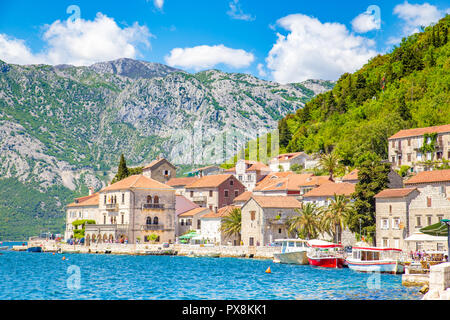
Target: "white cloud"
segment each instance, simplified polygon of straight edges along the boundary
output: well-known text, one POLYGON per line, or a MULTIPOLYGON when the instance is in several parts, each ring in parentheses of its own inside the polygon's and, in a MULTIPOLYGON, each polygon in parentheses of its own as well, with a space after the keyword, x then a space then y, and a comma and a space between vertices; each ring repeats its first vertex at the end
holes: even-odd
POLYGON ((224 64, 234 68, 239 68, 248 67, 254 60, 254 55, 241 49, 235 49, 229 48, 221 44, 213 46, 204 45, 188 48, 175 48, 171 50, 170 54, 165 57, 166 63, 170 66, 175 66, 198 70, 211 68, 219 64, 224 64))
POLYGON ((266 77, 267 75, 267 73, 265 69, 263 64, 261 63, 260 62, 257 66, 258 74, 262 77, 266 77))
POLYGON ((372 30, 379 29, 379 24, 376 20, 374 15, 364 12, 359 15, 352 20, 351 24, 354 31, 360 33, 365 33, 372 30))
POLYGON ((355 71, 366 63, 369 59, 378 53, 372 49, 374 41, 360 36, 356 36, 348 31, 345 25, 337 23, 321 23, 318 19, 301 14, 293 14, 276 21, 280 26, 290 32, 285 36, 278 33, 278 38, 266 58, 267 66, 271 71, 274 80, 281 83, 298 82, 308 79, 317 79, 336 80, 342 73, 355 71))
POLYGON ((111 60, 124 57, 130 58, 134 58, 138 56, 139 52, 137 48, 139 45, 150 46, 149 39, 152 36, 146 26, 139 26, 136 22, 130 27, 120 28, 113 19, 99 13, 93 21, 77 19, 73 22, 67 21, 56 21, 50 25, 45 26, 45 31, 43 35, 43 39, 46 44, 46 50, 33 54, 29 48, 25 45, 24 41, 6 37, 4 34, 0 39, 0 58, 10 63, 27 64, 35 63, 58 64, 87 65, 97 62, 111 60))
POLYGON ((159 9, 162 9, 164 4, 164 0, 155 0, 153 1, 155 6, 156 7, 159 9))
POLYGON ((249 14, 245 14, 242 10, 239 3, 239 0, 232 0, 229 4, 230 9, 227 13, 231 18, 239 20, 251 21, 255 20, 255 17, 254 17, 249 14))
POLYGON ((445 11, 441 11, 435 6, 425 3, 420 5, 418 4, 411 4, 406 1, 405 2, 394 7, 393 13, 403 20, 404 24, 403 29, 403 35, 406 36, 419 32, 421 26, 427 26, 438 21, 439 19, 443 17, 445 11))

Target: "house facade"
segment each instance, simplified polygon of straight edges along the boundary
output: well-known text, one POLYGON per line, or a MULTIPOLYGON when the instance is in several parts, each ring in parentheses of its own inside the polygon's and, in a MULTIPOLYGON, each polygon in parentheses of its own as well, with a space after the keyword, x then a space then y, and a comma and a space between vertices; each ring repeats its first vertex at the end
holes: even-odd
POLYGON ((219 175, 211 175, 202 177, 193 183, 186 186, 185 197, 202 207, 208 208, 212 211, 217 212, 217 210, 225 206, 233 203, 234 198, 235 198, 245 191, 245 187, 234 175, 228 174, 223 174, 219 175))
POLYGON ((388 159, 393 165, 395 169, 399 169, 404 165, 411 166, 411 172, 427 171, 430 167, 430 162, 435 161, 450 160, 450 124, 439 126, 401 130, 388 139, 388 159), (437 134, 436 140, 432 142, 429 136, 426 141, 424 139, 426 134, 430 135, 434 133, 437 134), (428 144, 427 148, 423 147, 428 144))
POLYGON ((143 175, 154 180, 158 181, 162 183, 166 183, 172 178, 176 177, 176 167, 172 164, 165 158, 158 158, 149 164, 143 168, 143 175))
POLYGON ((388 189, 380 192, 376 197, 377 245, 384 246, 397 246, 401 249, 409 251, 442 251, 447 249, 447 243, 438 237, 431 238, 421 234, 419 230, 423 227, 437 223, 443 219, 450 219, 450 170, 439 170, 435 171, 421 171, 411 178, 405 181, 406 188, 400 189, 388 189), (403 193, 402 197, 397 195, 403 193))
POLYGON ((277 196, 257 196, 253 195, 241 208, 242 216, 241 238, 245 246, 265 246, 271 243, 276 239, 285 238, 289 238, 289 234, 286 223, 290 217, 298 214, 296 210, 301 208, 301 203, 293 197, 277 196))
POLYGON ((181 177, 177 178, 171 178, 166 184, 170 186, 175 189, 175 193, 178 195, 185 195, 186 190, 185 189, 186 185, 193 183, 199 179, 198 177, 181 177))
POLYGON ((74 230, 75 228, 72 223, 78 220, 95 220, 98 215, 99 193, 92 193, 88 196, 75 199, 75 201, 67 206, 66 215, 66 223, 65 234, 64 239, 68 240, 74 237, 74 230))
POLYGON ((241 159, 239 159, 236 163, 235 167, 230 169, 226 170, 226 172, 234 175, 245 187, 247 191, 253 191, 258 182, 268 175, 272 171, 269 167, 262 163, 257 161, 253 161, 241 159))
POLYGON ((201 229, 200 233, 203 238, 209 243, 217 245, 231 245, 238 246, 240 243, 240 239, 239 235, 228 235, 224 232, 221 229, 222 222, 223 218, 229 215, 233 209, 238 209, 239 207, 231 205, 219 209, 218 212, 211 212, 204 215, 200 217, 201 223, 201 229))
POLYGON ((175 189, 143 175, 133 175, 104 188, 97 193, 94 198, 78 203, 74 203, 67 206, 67 214, 66 237, 73 235, 73 230, 70 230, 70 225, 73 221, 75 212, 80 209, 79 203, 85 207, 84 212, 89 214, 81 216, 95 221, 95 224, 85 224, 85 243, 88 245, 92 243, 117 242, 137 243, 148 242, 152 238, 156 238, 156 242, 161 243, 165 242, 172 243, 175 238, 175 189), (87 201, 92 201, 92 206, 86 207, 87 201))
POLYGON ((201 228, 201 222, 200 218, 204 215, 212 212, 210 209, 202 207, 198 207, 183 213, 178 216, 178 231, 180 236, 190 231, 195 231, 200 234, 201 228))
POLYGON ((287 171, 291 171, 291 168, 294 164, 299 165, 304 168, 307 168, 306 162, 313 160, 310 156, 303 152, 298 152, 294 153, 289 153, 281 154, 273 158, 269 162, 269 166, 272 172, 287 171))

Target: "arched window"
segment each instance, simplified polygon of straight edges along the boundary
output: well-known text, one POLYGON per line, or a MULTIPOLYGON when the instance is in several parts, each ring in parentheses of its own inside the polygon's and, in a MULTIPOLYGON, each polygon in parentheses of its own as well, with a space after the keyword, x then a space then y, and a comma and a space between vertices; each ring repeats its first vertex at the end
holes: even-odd
POLYGON ((158 225, 159 220, 158 217, 154 217, 153 222, 153 224, 158 225))
POLYGON ((159 203, 159 197, 158 196, 154 196, 154 203, 157 204, 159 203))
POLYGON ((151 225, 152 224, 151 217, 147 217, 146 222, 147 225, 151 225))
POLYGON ((149 194, 149 196, 147 196, 147 203, 152 203, 152 198, 149 194))

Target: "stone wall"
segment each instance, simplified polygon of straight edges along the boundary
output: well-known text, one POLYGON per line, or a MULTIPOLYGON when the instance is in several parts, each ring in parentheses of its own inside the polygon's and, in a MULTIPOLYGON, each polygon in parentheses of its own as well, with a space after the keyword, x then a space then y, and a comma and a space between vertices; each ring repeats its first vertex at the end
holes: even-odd
POLYGON ((422 298, 425 300, 450 300, 450 263, 444 263, 437 265, 430 267, 429 286, 429 290, 427 294, 422 298))

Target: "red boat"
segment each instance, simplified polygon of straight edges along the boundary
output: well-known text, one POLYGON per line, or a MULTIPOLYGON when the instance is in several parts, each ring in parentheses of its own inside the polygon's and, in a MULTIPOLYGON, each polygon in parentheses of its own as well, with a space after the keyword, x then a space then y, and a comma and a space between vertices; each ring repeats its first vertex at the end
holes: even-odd
POLYGON ((307 243, 310 248, 307 254, 308 260, 310 265, 322 267, 335 268, 343 268, 345 263, 344 251, 342 245, 320 240, 311 240, 307 242, 307 243))

